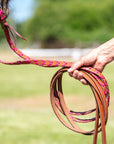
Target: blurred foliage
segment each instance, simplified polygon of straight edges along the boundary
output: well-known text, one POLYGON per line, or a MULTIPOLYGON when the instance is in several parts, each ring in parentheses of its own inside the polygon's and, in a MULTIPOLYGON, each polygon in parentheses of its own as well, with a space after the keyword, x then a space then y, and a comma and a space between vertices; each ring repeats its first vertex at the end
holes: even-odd
MULTIPOLYGON (((26 37, 30 42, 35 43, 39 42, 43 45, 40 46, 45 48, 64 47, 72 47, 76 46, 81 47, 91 46, 94 43, 102 43, 114 37, 114 0, 82 0, 36 0, 36 7, 38 4, 38 8, 35 11, 34 15, 28 20, 21 25, 22 24, 17 24, 17 31, 26 37)), ((4 35, 1 31, 1 27, 0 29, 0 39, 1 41, 4 36, 4 35)))
MULTIPOLYGON (((0 44, 2 44, 1 41, 2 43, 5 38, 5 34, 4 31, 1 26, 0 24, 0 44)), ((15 28, 16 26, 14 20, 9 16, 7 19, 7 21, 11 26, 15 28)), ((20 31, 21 31, 21 30, 20 29, 20 31)), ((0 46, 0 48, 1 48, 1 47, 0 46)))
POLYGON ((0 41, 2 41, 4 37, 4 33, 1 27, 0 28, 0 41))
POLYGON ((34 16, 24 24, 23 29, 24 33, 27 35, 28 39, 35 42, 37 41, 41 41, 42 43, 42 47, 48 47, 48 44, 53 43, 57 44, 58 42, 60 43, 60 47, 68 46, 73 47, 76 43, 83 42, 87 44, 87 43, 98 42, 103 42, 113 37, 114 33, 114 1, 112 0, 84 0, 45 0, 40 0, 40 2, 39 6, 36 10, 34 16))

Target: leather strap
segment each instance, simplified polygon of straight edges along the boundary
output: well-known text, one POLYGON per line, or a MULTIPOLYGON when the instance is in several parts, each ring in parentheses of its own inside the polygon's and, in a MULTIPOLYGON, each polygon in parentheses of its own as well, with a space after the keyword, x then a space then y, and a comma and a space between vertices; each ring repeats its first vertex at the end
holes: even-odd
POLYGON ((79 70, 83 75, 86 80, 87 80, 89 85, 93 92, 95 98, 96 104, 96 108, 88 111, 80 112, 76 112, 67 108, 64 98, 62 88, 62 77, 65 72, 67 72, 68 68, 66 67, 65 67, 56 72, 52 79, 51 83, 50 90, 51 103, 54 111, 59 120, 68 128, 76 132, 81 133, 85 135, 94 135, 93 144, 96 144, 97 142, 97 136, 98 132, 102 131, 102 144, 106 144, 106 133, 105 126, 107 122, 108 116, 108 108, 110 96, 109 95, 109 89, 106 80, 103 75, 96 70, 92 68, 83 67, 79 70), (95 121, 95 127, 93 130, 89 131, 85 131, 80 128, 77 124, 78 122, 80 123, 84 123, 93 122, 91 121, 95 121), (96 118, 88 119, 81 119, 77 118, 77 116, 82 115, 86 115, 91 113, 93 112, 96 111, 96 118), (67 120, 65 122, 63 115, 66 116, 67 120))
POLYGON ((94 135, 93 142, 93 144, 97 144, 97 136, 100 131, 102 134, 102 144, 106 144, 106 133, 105 126, 107 122, 108 118, 108 109, 110 97, 109 92, 108 84, 105 78, 101 73, 94 69, 90 67, 83 67, 78 70, 83 74, 83 75, 86 80, 87 80, 90 87, 94 95, 96 103, 96 108, 92 109, 88 111, 80 112, 76 112, 67 108, 64 98, 62 88, 62 77, 65 72, 67 72, 68 68, 72 66, 73 62, 60 61, 56 61, 39 59, 33 59, 26 55, 21 52, 16 46, 16 41, 13 42, 11 35, 14 37, 12 32, 11 31, 11 30, 15 32, 20 38, 24 39, 21 35, 16 32, 6 21, 6 18, 1 8, 0 10, 0 21, 3 31, 4 29, 5 36, 10 47, 17 55, 23 59, 22 61, 10 62, 5 62, 1 60, 0 59, 0 63, 10 65, 11 65, 32 64, 45 67, 58 67, 58 66, 62 67, 61 69, 56 72, 51 81, 50 89, 50 93, 51 103, 54 111, 60 121, 68 128, 74 131, 75 132, 81 133, 85 135, 94 135), (87 131, 82 130, 77 124, 78 122, 83 123, 93 122, 94 120, 95 122, 95 127, 93 130, 87 131), (96 112, 96 116, 90 119, 81 119, 77 117, 80 115, 86 115, 92 113, 92 112, 96 112), (66 122, 64 118, 62 117, 65 116, 67 120, 66 122))

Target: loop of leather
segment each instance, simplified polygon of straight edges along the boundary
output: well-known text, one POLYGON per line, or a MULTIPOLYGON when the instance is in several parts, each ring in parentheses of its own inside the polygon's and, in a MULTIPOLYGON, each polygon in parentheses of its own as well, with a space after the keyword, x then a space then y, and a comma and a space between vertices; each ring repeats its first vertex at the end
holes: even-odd
MULTIPOLYGON (((109 93, 109 89, 107 83, 102 74, 95 70, 96 69, 83 67, 79 70, 83 75, 86 80, 87 80, 89 85, 93 92, 95 98, 96 104, 96 109, 95 107, 96 114, 96 118, 94 119, 93 117, 93 122, 95 119, 95 127, 93 130, 89 131, 85 131, 80 128, 77 124, 77 122, 82 122, 87 123, 85 122, 90 122, 89 119, 79 119, 75 116, 81 115, 85 114, 83 115, 89 114, 85 112, 76 112, 67 108, 64 98, 62 88, 62 77, 65 72, 67 72, 68 68, 63 68, 56 72, 51 81, 50 89, 50 93, 51 103, 54 111, 59 120, 68 128, 76 132, 81 133, 85 135, 94 135, 93 144, 96 144, 97 142, 97 138, 98 132, 102 131, 102 144, 106 144, 106 133, 105 126, 107 122, 108 117, 108 113, 109 97, 110 99, 109 93), (66 116, 68 122, 67 123, 64 119, 64 116, 66 116)), ((90 110, 89 113, 93 112, 93 110, 90 110)))
POLYGON ((12 29, 20 38, 25 39, 20 35, 6 22, 6 18, 1 8, 0 10, 0 21, 3 31, 4 29, 5 36, 10 47, 17 55, 23 59, 24 60, 13 62, 5 62, 1 60, 0 59, 0 63, 10 65, 32 64, 45 67, 63 67, 63 68, 56 72, 52 79, 50 87, 50 94, 51 102, 53 109, 55 113, 59 119, 65 126, 74 131, 86 135, 94 135, 93 142, 93 144, 97 144, 97 136, 100 131, 102 134, 102 144, 106 144, 106 133, 105 126, 107 122, 108 118, 108 107, 110 98, 108 84, 104 76, 93 68, 82 67, 79 71, 83 74, 84 78, 88 81, 90 87, 93 92, 95 98, 96 104, 96 108, 92 109, 88 111, 80 112, 76 112, 67 108, 64 98, 62 90, 62 77, 65 72, 67 72, 68 68, 72 66, 73 62, 60 61, 54 60, 56 61, 39 59, 34 59, 24 54, 16 47, 16 43, 14 38, 14 43, 11 37, 11 33, 13 37, 13 35, 11 31, 12 29), (93 122, 91 121, 95 121, 95 127, 93 130, 87 131, 82 130, 77 124, 77 122, 85 123, 89 122, 93 122), (86 115, 96 111, 96 117, 89 119, 81 119, 76 116, 82 115, 86 115), (68 122, 66 122, 61 115, 66 116, 68 122))

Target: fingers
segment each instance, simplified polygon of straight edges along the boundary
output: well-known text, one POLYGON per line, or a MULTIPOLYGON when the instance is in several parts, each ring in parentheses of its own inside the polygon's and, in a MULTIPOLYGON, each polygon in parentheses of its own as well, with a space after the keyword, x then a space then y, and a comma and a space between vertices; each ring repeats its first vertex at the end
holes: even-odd
POLYGON ((83 77, 82 73, 81 73, 77 70, 76 69, 73 73, 73 77, 76 79, 81 80, 83 77))
POLYGON ((106 63, 98 61, 95 61, 97 62, 93 65, 93 69, 94 67, 97 71, 102 72, 106 64, 106 63))
POLYGON ((68 69, 68 73, 71 74, 72 74, 72 72, 78 69, 83 66, 83 61, 81 60, 83 59, 79 60, 75 63, 72 65, 70 69, 68 69))
POLYGON ((73 73, 73 77, 81 82, 82 84, 87 85, 87 82, 83 77, 82 73, 77 70, 76 69, 73 73))
POLYGON ((85 79, 81 79, 80 82, 85 85, 88 85, 87 81, 85 79))
POLYGON ((68 74, 72 77, 73 77, 81 82, 82 84, 87 85, 88 83, 87 82, 83 77, 82 73, 77 70, 76 70, 71 73, 68 74))
POLYGON ((87 85, 87 82, 83 77, 82 73, 78 71, 79 68, 83 66, 83 59, 82 58, 79 60, 74 64, 72 66, 69 70, 68 68, 68 72, 71 77, 73 77, 81 82, 82 84, 87 85))
POLYGON ((109 54, 108 56, 103 54, 102 54, 100 55, 99 55, 96 61, 93 66, 93 68, 94 68, 100 72, 102 72, 107 63, 110 61, 109 54))

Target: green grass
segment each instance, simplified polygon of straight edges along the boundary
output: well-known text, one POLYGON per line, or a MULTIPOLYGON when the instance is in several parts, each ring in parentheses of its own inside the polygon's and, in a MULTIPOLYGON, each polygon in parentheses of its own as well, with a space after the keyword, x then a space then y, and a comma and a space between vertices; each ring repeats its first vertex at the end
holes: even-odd
POLYGON ((25 111, 2 111, 0 115, 1 115, 0 118, 0 142, 4 144, 26 144, 24 143, 31 144, 60 144, 58 143, 64 144, 68 144, 72 142, 72 144, 79 143, 80 143, 81 139, 82 138, 86 139, 80 144, 86 144, 84 143, 91 144, 91 140, 92 138, 87 137, 77 134, 74 133, 69 130, 68 130, 58 122, 58 121, 49 110, 44 109, 44 111, 31 112, 25 111))
MULTIPOLYGON (((28 66, 8 66, 0 64, 0 98, 12 98, 16 97, 20 98, 27 97, 42 95, 49 95, 50 83, 52 77, 57 70, 59 68, 43 68, 32 65, 28 66)), ((91 91, 89 87, 90 86, 85 86, 81 85, 81 83, 68 76, 66 73, 63 79, 63 89, 65 92, 65 94, 80 95, 89 94, 91 91), (83 87, 83 92, 82 90, 83 87)), ((113 64, 111 64, 107 66, 103 74, 105 75, 109 83, 111 94, 114 94, 114 88, 113 90, 114 83, 114 79, 113 75, 114 71, 114 67, 113 64)))
MULTIPOLYGON (((36 111, 31 111, 11 110, 1 110, 0 113, 0 143, 5 144, 26 144, 24 143, 31 144, 70 144, 68 143, 75 144, 92 144, 92 136, 83 136, 85 135, 75 133, 64 127, 57 119, 49 108, 43 108, 36 111)), ((113 143, 113 139, 114 125, 113 120, 111 119, 108 124, 107 127, 107 138, 108 144, 112 144, 113 143)), ((101 139, 100 134, 98 140, 99 142, 97 143, 101 143, 101 139)))
MULTIPOLYGON (((49 86, 51 78, 55 72, 59 68, 42 68, 35 66, 8 66, 0 65, 0 99, 1 97, 0 106, 0 143, 3 144, 70 144, 92 144, 93 136, 86 136, 79 134, 75 133, 68 129, 63 126, 56 117, 53 112, 51 106, 47 101, 49 94, 49 86), (46 101, 46 105, 44 101, 40 102, 45 104, 41 105, 27 105, 25 100, 31 98, 35 101, 37 100, 40 101, 43 96, 46 101), (24 103, 21 105, 19 100, 24 103), (12 103, 13 100, 13 105, 12 103)), ((82 100, 91 92, 88 86, 84 86, 75 80, 71 78, 66 74, 63 80, 63 87, 66 95, 70 93, 72 98, 74 95, 77 97, 81 96, 82 100)), ((113 140, 114 124, 113 122, 114 118, 114 106, 113 101, 114 103, 114 99, 112 96, 109 112, 109 119, 107 127, 107 140, 108 144, 112 144, 114 139, 113 140)), ((113 90, 114 82, 114 76, 113 78, 114 68, 112 63, 105 68, 104 74, 109 82, 111 94, 114 95, 114 88, 113 90)), ((92 129, 91 125, 86 125, 84 124, 80 126, 85 129, 92 129)), ((101 143, 101 138, 99 134, 98 143, 101 143)), ((75 101, 76 105, 80 102, 75 101)))
POLYGON ((50 80, 54 71, 52 73, 52 69, 38 68, 40 67, 34 66, 8 66, 0 65, 0 72, 1 76, 0 85, 1 85, 0 94, 2 98, 5 97, 18 97, 22 98, 23 97, 27 97, 36 95, 41 94, 45 94, 49 93, 49 88, 50 80))

